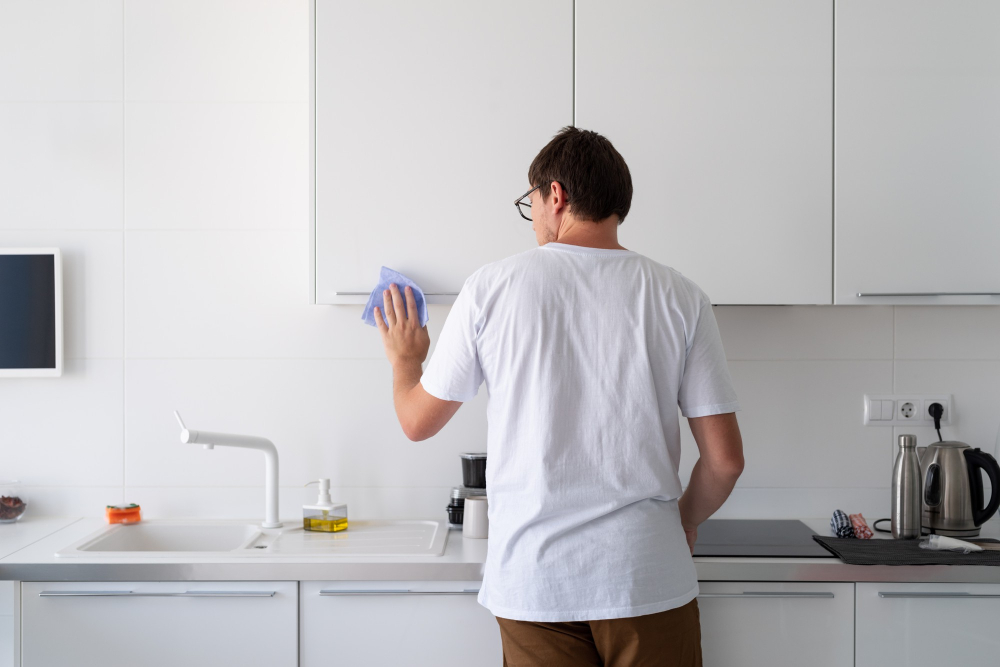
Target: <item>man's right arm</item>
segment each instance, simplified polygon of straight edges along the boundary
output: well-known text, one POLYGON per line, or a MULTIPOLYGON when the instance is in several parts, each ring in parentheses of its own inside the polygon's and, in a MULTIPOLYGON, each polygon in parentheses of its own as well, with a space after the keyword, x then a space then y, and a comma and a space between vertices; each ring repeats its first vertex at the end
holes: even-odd
POLYGON ((689 424, 701 455, 693 469, 689 483, 679 502, 682 523, 687 534, 689 547, 693 548, 697 533, 697 527, 719 509, 731 493, 744 467, 742 440, 735 413, 729 413, 688 419, 689 424))

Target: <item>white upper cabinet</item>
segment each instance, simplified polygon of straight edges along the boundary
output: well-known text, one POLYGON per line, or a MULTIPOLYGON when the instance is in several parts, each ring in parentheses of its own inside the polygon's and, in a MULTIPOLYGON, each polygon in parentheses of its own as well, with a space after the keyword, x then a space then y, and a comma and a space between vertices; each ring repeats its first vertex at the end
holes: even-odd
POLYGON ((376 282, 382 264, 405 273, 430 294, 446 294, 428 301, 451 301, 469 275, 484 264, 536 246, 530 224, 519 217, 513 202, 528 189, 527 168, 535 155, 561 127, 572 123, 573 0, 470 2, 463 0, 381 0, 361 2, 314 1, 314 252, 315 302, 320 303, 363 303, 376 282))
POLYGON ((1000 4, 992 0, 941 2, 934 0, 841 0, 836 4, 835 219, 836 241, 836 303, 1000 304, 1000 39, 1000 4), (895 295, 859 297, 858 293, 895 295), (928 294, 949 296, 899 296, 928 294))
POLYGON ((785 0, 692 2, 576 0, 575 125, 607 135, 629 164, 635 190, 630 214, 620 230, 623 245, 677 269, 698 283, 716 304, 829 304, 832 300, 832 1, 785 0))

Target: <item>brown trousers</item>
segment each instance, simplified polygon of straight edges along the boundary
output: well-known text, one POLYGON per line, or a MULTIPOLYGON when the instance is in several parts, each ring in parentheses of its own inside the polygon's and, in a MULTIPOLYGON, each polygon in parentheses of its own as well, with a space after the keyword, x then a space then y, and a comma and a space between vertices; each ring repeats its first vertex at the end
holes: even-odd
POLYGON ((551 623, 520 621, 498 618, 503 648, 504 667, 702 667, 700 621, 696 599, 683 606, 658 613, 628 618, 578 622, 557 622, 551 623))

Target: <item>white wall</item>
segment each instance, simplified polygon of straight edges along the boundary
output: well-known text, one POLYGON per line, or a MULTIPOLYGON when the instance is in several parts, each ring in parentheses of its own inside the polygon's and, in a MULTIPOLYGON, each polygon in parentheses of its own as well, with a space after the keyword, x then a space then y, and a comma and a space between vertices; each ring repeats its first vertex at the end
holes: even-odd
MULTIPOLYGON (((360 323, 360 307, 308 305, 308 6, 305 0, 0 0, 0 246, 55 245, 65 252, 67 370, 61 379, 3 379, 0 384, 0 478, 21 478, 35 513, 97 516, 109 502, 140 502, 147 516, 254 517, 262 512, 263 460, 256 452, 181 445, 170 410, 179 409, 191 427, 270 436, 281 452, 282 515, 295 518, 304 495, 300 485, 321 476, 329 477, 355 517, 443 516, 449 488, 460 481, 459 452, 485 448, 485 391, 428 443, 409 443, 394 421, 389 370, 376 332, 360 323)), ((955 426, 945 434, 991 449, 1000 417, 1000 308, 722 307, 716 309, 741 402, 748 465, 738 489, 719 515, 734 517, 827 516, 835 508, 886 517, 893 450, 893 429, 861 427, 861 396, 867 392, 953 392, 955 426)), ((432 341, 446 318, 447 307, 431 307, 432 341)), ((695 452, 688 433, 682 469, 689 473, 695 452)))

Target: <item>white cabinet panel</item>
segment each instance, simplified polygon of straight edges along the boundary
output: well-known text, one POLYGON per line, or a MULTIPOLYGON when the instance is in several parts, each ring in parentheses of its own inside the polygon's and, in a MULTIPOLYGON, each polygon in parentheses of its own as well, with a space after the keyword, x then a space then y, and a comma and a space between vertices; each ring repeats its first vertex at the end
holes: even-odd
POLYGON ((854 601, 854 584, 819 582, 701 582, 698 603, 701 617, 703 660, 705 667, 744 667, 809 664, 813 667, 849 667, 853 665, 854 601))
POLYGON ((1000 636, 997 632, 997 620, 1000 616, 1000 585, 996 584, 892 583, 857 583, 857 630, 856 667, 882 667, 886 665, 905 665, 909 667, 927 667, 951 664, 996 664, 1000 649, 1000 636))
POLYGON ((674 267, 698 283, 716 304, 830 304, 832 291, 832 1, 789 0, 698 2, 576 1, 576 125, 607 135, 629 164, 635 190, 631 211, 620 231, 623 245, 674 267))
POLYGON ((561 127, 572 123, 573 0, 491 2, 383 0, 351 3, 317 0, 315 6, 315 287, 317 303, 364 303, 382 264, 403 272, 429 293, 456 293, 470 274, 484 264, 536 246, 529 223, 519 217, 513 202, 528 189, 527 168, 536 154, 561 127), (362 292, 363 296, 350 297, 337 292, 362 292))
POLYGON ((301 582, 300 624, 301 630, 301 667, 319 667, 336 663, 340 667, 359 667, 369 665, 406 665, 410 667, 465 667, 502 664, 502 652, 499 628, 492 614, 478 604, 475 594, 480 582, 314 582, 301 582))
POLYGON ((841 0, 836 7, 836 303, 1000 303, 1000 297, 858 297, 858 293, 1000 293, 1000 262, 996 262, 1000 241, 1000 122, 1000 4, 987 0, 942 3, 931 0, 841 0))
POLYGON ((21 658, 23 667, 48 667, 54 665, 101 665, 105 667, 154 667, 239 665, 269 667, 297 666, 297 582, 248 582, 35 582, 22 584, 21 658))

